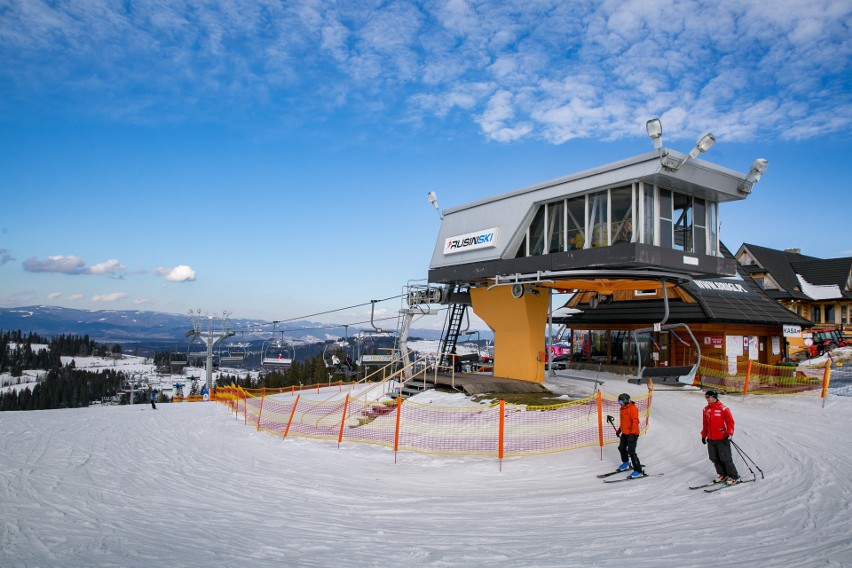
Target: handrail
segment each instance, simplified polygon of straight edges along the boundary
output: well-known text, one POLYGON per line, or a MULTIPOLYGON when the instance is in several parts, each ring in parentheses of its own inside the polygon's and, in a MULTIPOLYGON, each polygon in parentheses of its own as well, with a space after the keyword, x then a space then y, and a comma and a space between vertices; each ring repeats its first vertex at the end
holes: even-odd
MULTIPOLYGON (((353 388, 362 383, 367 383, 369 378, 374 376, 401 362, 401 359, 395 359, 384 366, 379 368, 353 384, 353 388)), ((394 377, 403 373, 405 368, 400 368, 400 369, 384 378, 380 381, 373 384, 373 386, 365 390, 361 395, 363 395, 372 391, 377 387, 385 384, 394 377)), ((319 422, 335 411, 335 408, 325 414, 317 418, 316 424, 319 424, 319 422)), ((332 399, 333 395, 326 399, 319 402, 326 402, 332 399)), ((352 408, 353 404, 348 407, 352 408)), ((344 418, 348 419, 349 415, 344 418)), ((414 365, 413 361, 410 365, 414 365)), ((351 415, 351 412, 347 414, 351 415)))

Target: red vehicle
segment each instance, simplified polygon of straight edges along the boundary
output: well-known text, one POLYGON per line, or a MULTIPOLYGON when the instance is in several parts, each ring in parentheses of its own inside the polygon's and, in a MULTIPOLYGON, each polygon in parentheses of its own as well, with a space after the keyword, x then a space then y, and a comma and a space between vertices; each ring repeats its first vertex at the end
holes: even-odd
POLYGON ((820 355, 837 348, 846 346, 839 331, 835 328, 830 328, 826 329, 813 331, 813 344, 808 348, 812 357, 820 355))

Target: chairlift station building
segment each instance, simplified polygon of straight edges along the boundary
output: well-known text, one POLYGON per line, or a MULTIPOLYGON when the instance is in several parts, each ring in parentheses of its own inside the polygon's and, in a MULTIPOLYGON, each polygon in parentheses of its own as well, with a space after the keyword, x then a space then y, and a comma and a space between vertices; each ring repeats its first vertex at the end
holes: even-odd
MULTIPOLYGON (((697 158, 698 149, 687 155, 660 147, 655 151, 444 211, 429 270, 429 284, 444 285, 459 298, 468 295, 472 310, 494 330, 494 376, 543 383, 545 370, 544 335, 550 305, 548 289, 563 291, 592 291, 592 304, 611 302, 615 294, 637 291, 666 299, 670 296, 689 298, 680 286, 695 279, 714 279, 737 276, 736 260, 719 252, 719 203, 744 200, 766 167, 766 160, 757 160, 747 175, 697 158)), ((662 311, 654 322, 665 318, 662 311)))

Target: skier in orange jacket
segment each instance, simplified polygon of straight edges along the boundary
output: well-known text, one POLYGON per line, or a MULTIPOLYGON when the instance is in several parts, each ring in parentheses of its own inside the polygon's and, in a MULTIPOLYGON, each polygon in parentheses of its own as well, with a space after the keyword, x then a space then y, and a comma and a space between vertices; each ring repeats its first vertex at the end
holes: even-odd
POLYGON ((717 391, 710 389, 704 394, 708 405, 704 408, 701 435, 701 442, 707 445, 709 458, 714 465, 717 473, 714 483, 724 483, 731 485, 739 482, 739 475, 733 461, 731 449, 731 437, 733 436, 735 423, 730 409, 719 401, 717 391))
POLYGON ((638 409, 630 399, 629 394, 623 393, 619 395, 618 400, 620 407, 620 420, 616 435, 620 437, 619 450, 622 462, 617 471, 627 471, 630 467, 629 458, 633 466, 633 472, 629 477, 633 478, 645 476, 643 468, 636 453, 636 446, 640 433, 638 409))

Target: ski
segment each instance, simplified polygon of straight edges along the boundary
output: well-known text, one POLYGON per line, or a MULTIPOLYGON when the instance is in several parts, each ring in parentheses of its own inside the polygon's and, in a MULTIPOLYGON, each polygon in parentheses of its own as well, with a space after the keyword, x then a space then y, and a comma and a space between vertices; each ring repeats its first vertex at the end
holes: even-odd
POLYGON ((605 478, 620 473, 624 473, 632 471, 632 467, 624 470, 617 470, 597 475, 598 478, 605 478))
POLYGON ((733 487, 746 483, 755 481, 755 479, 748 480, 742 481, 732 485, 728 485, 723 482, 720 487, 716 487, 709 489, 705 489, 704 492, 709 493, 715 492, 726 488, 733 487))
POLYGON ((631 478, 631 477, 622 478, 610 480, 604 480, 604 483, 614 483, 626 481, 632 481, 645 478, 654 477, 659 477, 665 474, 662 473, 651 475, 645 474, 640 477, 631 478))
POLYGON ((720 484, 724 485, 724 482, 720 482, 718 483, 714 482, 710 482, 708 483, 696 486, 690 486, 689 489, 692 490, 702 489, 704 488, 716 486, 720 484))

